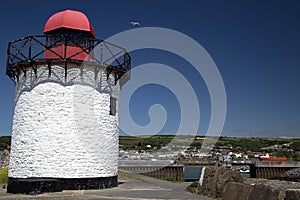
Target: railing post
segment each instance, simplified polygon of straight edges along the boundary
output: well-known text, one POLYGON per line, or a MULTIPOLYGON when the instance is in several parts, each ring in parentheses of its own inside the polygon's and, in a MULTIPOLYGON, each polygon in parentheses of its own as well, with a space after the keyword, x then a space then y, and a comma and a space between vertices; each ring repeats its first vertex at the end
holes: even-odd
MULTIPOLYGON (((11 42, 9 42, 8 45, 7 52, 6 67, 6 75, 8 72, 8 68, 10 65, 10 60, 9 62, 10 58, 10 54, 11 42)), ((15 77, 15 74, 14 75, 15 77)))
POLYGON ((104 42, 103 40, 100 44, 100 62, 101 66, 103 63, 102 62, 103 48, 103 42, 104 42))
POLYGON ((65 34, 64 36, 64 63, 65 67, 64 65, 65 71, 65 82, 67 82, 67 57, 66 59, 67 53, 67 43, 66 38, 67 38, 65 34))
POLYGON ((29 60, 31 60, 31 56, 32 42, 32 37, 29 37, 29 49, 28 56, 29 60))
POLYGON ((123 59, 124 57, 123 62, 123 67, 122 65, 123 69, 126 67, 126 52, 127 51, 123 50, 123 59))

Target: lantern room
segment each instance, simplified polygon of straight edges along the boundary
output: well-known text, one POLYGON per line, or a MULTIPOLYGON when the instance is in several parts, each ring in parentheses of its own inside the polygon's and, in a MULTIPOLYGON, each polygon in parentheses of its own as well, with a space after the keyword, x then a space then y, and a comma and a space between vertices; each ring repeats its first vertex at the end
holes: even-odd
POLYGON ((96 38, 96 34, 93 28, 86 15, 81 12, 72 10, 66 10, 57 13, 50 17, 46 23, 44 28, 44 32, 48 37, 47 45, 48 47, 44 54, 46 59, 63 59, 82 60, 86 60, 90 51, 89 46, 91 46, 89 43, 96 38))
POLYGON ((44 27, 44 35, 28 36, 9 42, 7 52, 6 73, 16 84, 23 75, 27 75, 28 71, 32 70, 35 77, 39 77, 38 67, 47 66, 48 72, 48 78, 52 77, 52 70, 53 66, 63 66, 65 79, 67 81, 68 71, 70 67, 77 67, 81 66, 81 75, 83 68, 81 64, 102 67, 106 68, 107 76, 114 74, 116 83, 123 75, 125 75, 120 84, 122 86, 130 77, 131 59, 126 49, 106 41, 100 39, 96 39, 96 34, 91 24, 86 15, 81 12, 72 10, 64 10, 53 15, 48 19, 44 27))

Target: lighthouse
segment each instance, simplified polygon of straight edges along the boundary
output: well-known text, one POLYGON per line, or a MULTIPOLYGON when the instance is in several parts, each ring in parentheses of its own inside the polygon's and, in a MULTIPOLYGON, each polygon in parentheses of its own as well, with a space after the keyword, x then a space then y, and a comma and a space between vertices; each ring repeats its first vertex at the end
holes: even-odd
POLYGON ((118 164, 118 118, 119 94, 123 84, 130 78, 129 74, 131 59, 125 49, 114 44, 96 38, 96 33, 87 16, 81 12, 72 10, 65 10, 52 15, 47 21, 44 27, 44 35, 29 36, 10 42, 8 46, 6 73, 15 85, 14 114, 13 118, 11 150, 9 168, 7 192, 34 194, 72 189, 99 189, 117 186, 118 164))

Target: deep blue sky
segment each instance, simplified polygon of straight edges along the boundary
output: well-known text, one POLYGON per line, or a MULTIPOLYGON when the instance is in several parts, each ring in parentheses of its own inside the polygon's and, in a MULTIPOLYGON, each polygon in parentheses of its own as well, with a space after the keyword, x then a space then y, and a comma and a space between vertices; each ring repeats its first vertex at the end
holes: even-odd
MULTIPOLYGON (((300 77, 300 3, 296 1, 237 1, 161 1, 157 0, 145 1, 64 1, 60 0, 42 1, 11 1, 2 2, 0 9, 1 38, 0 53, 0 103, 0 135, 10 135, 13 113, 14 84, 5 74, 6 50, 8 42, 25 36, 42 34, 44 25, 48 18, 55 13, 67 9, 80 10, 88 16, 95 29, 98 38, 104 39, 123 31, 134 28, 130 24, 131 20, 140 20, 142 27, 163 27, 179 31, 189 36, 202 45, 214 60, 222 76, 225 85, 227 97, 227 117, 222 135, 228 136, 293 137, 300 137, 300 77)), ((172 54, 155 50, 145 50, 140 52, 131 52, 133 67, 143 63, 156 62, 172 66, 189 79, 198 96, 201 110, 200 134, 205 133, 210 117, 210 103, 207 90, 200 76, 195 73, 186 61, 172 54)), ((166 89, 156 85, 152 86, 147 85, 137 91, 132 98, 130 109, 133 117, 139 125, 145 125, 150 121, 147 114, 149 106, 155 103, 160 103, 166 107, 169 117, 162 133, 174 133, 178 127, 179 117, 178 103, 173 94, 166 89)))

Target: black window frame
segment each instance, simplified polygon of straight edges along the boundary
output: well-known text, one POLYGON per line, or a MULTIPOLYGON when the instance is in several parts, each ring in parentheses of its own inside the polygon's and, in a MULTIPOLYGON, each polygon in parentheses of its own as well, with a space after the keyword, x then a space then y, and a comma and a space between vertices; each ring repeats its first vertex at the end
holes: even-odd
POLYGON ((109 114, 115 116, 117 112, 117 98, 115 98, 111 96, 110 97, 110 110, 109 114))

